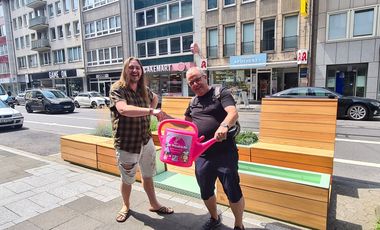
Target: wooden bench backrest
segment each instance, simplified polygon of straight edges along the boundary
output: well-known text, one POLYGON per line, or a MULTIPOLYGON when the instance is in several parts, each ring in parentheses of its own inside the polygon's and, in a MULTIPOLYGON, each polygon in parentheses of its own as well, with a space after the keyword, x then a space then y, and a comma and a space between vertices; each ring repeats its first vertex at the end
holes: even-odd
POLYGON ((182 119, 184 118, 184 114, 190 102, 191 98, 192 97, 179 97, 167 96, 163 96, 162 99, 161 109, 169 115, 176 118, 182 119))
POLYGON ((260 124, 260 136, 259 140, 264 143, 279 144, 330 150, 334 150, 335 145, 336 127, 337 103, 337 99, 304 99, 282 98, 264 98, 262 101, 260 124))

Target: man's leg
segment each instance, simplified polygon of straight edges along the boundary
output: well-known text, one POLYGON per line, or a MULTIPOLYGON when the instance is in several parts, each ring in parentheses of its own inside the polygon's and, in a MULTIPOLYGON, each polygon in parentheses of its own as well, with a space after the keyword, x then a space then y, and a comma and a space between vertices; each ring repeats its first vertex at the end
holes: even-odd
POLYGON ((235 225, 233 226, 237 226, 243 229, 243 214, 245 205, 245 201, 243 195, 239 201, 235 203, 229 202, 230 206, 235 218, 235 225))
POLYGON ((161 205, 158 201, 156 197, 153 181, 153 179, 151 178, 144 178, 142 179, 143 187, 148 197, 151 207, 154 210, 158 210, 160 207, 161 209, 161 205))
POLYGON ((129 185, 123 182, 121 182, 121 192, 123 201, 123 205, 120 211, 123 212, 125 212, 129 210, 130 206, 130 201, 129 203, 131 191, 132 187, 132 185, 129 185))
POLYGON ((212 218, 216 220, 218 219, 217 206, 216 200, 216 196, 214 194, 213 196, 208 199, 209 200, 204 200, 205 205, 207 208, 212 218))

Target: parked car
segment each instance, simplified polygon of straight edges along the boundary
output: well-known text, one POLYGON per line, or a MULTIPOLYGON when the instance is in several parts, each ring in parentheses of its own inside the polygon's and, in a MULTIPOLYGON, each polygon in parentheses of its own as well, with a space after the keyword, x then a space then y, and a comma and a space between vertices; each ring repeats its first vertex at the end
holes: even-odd
POLYGON ((78 94, 74 99, 74 103, 77 108, 82 107, 80 106, 87 107, 96 108, 106 106, 106 104, 108 107, 109 103, 109 99, 107 99, 108 101, 108 105, 106 101, 106 100, 100 93, 93 91, 89 92, 83 92, 78 94))
POLYGON ((25 93, 20 93, 15 97, 15 101, 16 105, 25 105, 25 93))
POLYGON ((298 87, 292 88, 273 94, 268 97, 296 98, 338 98, 338 105, 337 118, 343 118, 348 117, 349 119, 356 120, 366 120, 371 119, 375 116, 380 116, 380 101, 373 99, 365 98, 361 97, 345 96, 327 89, 318 87, 298 87))
POLYGON ((24 118, 20 112, 12 108, 1 100, 0 101, 0 127, 9 127, 18 128, 16 129, 22 128, 24 118))
POLYGON ((61 91, 56 89, 34 89, 26 91, 25 96, 25 106, 27 113, 31 113, 34 111, 43 111, 47 113, 58 112, 67 112, 72 113, 75 108, 73 101, 68 97, 61 91))

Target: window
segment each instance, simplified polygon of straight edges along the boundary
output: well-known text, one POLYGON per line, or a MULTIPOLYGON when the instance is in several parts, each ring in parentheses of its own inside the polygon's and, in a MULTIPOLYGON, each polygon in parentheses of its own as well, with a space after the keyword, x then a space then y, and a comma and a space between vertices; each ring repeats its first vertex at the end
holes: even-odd
POLYGON ((62 2, 59 1, 55 2, 56 16, 57 14, 57 16, 61 14, 62 10, 61 7, 61 3, 62 2))
POLYGON ((81 47, 80 46, 76 47, 68 48, 68 60, 69 62, 80 61, 82 59, 81 52, 81 47))
POLYGON ((71 35, 71 25, 72 24, 69 23, 65 24, 65 29, 66 37, 70 37, 71 35))
POLYGON ((79 22, 80 21, 73 21, 73 24, 74 34, 77 35, 80 33, 79 22))
POLYGON ((164 40, 159 40, 159 55, 167 55, 168 53, 168 40, 166 39, 162 39, 164 40))
POLYGON ((26 57, 25 56, 23 57, 18 57, 17 60, 18 68, 20 69, 24 68, 28 68, 27 67, 26 57))
POLYGON ((97 59, 98 61, 97 55, 97 51, 95 50, 91 50, 93 51, 88 51, 87 54, 88 64, 89 66, 96 65, 97 65, 97 59))
POLYGON ((20 43, 20 48, 23 49, 25 48, 24 37, 20 37, 19 39, 20 43))
POLYGON ((54 12, 53 5, 51 4, 49 4, 47 10, 48 8, 48 16, 50 17, 54 17, 54 12))
POLYGON ((208 10, 217 9, 218 5, 217 4, 218 0, 208 0, 207 3, 207 8, 208 10))
POLYGON ((253 54, 254 52, 254 46, 255 30, 254 23, 244 23, 242 27, 242 46, 241 50, 243 55, 248 54, 253 54))
POLYGON ((217 29, 209 29, 207 35, 207 56, 211 58, 215 58, 217 57, 218 41, 218 36, 217 29))
POLYGON ((144 12, 138 12, 140 13, 136 13, 136 26, 139 27, 145 26, 145 17, 144 12))
POLYGON ((6 30, 5 25, 0 25, 0 36, 6 36, 6 30))
POLYGON ((235 45, 236 41, 235 26, 228 26, 230 27, 225 27, 224 40, 224 56, 227 57, 235 55, 235 45))
POLYGON ((18 17, 18 28, 22 28, 23 22, 22 21, 22 17, 20 17, 22 16, 18 17))
POLYGON ((37 54, 33 54, 35 55, 28 55, 28 60, 29 68, 33 67, 37 67, 38 65, 37 58, 37 54))
POLYGON ((176 3, 169 5, 169 9, 170 15, 169 13, 170 19, 170 20, 174 20, 179 18, 179 3, 176 3))
POLYGON ((51 63, 51 59, 50 52, 44 52, 40 54, 40 61, 41 65, 50 65, 51 63))
POLYGON ((71 7, 71 2, 70 1, 72 0, 63 0, 63 4, 65 13, 69 12, 69 11, 71 7))
POLYGON ((355 37, 373 35, 374 31, 374 9, 372 8, 373 9, 358 10, 354 12, 354 16, 353 33, 353 37, 355 37))
POLYGON ((23 17, 23 22, 25 27, 29 26, 28 25, 27 14, 24 14, 23 17))
POLYGON ((138 56, 139 58, 143 58, 146 57, 146 48, 145 43, 139 43, 141 44, 137 44, 138 52, 138 56))
POLYGON ((58 36, 59 39, 63 38, 64 34, 63 33, 63 27, 61 26, 57 26, 57 30, 58 36))
POLYGON ((186 0, 181 2, 181 14, 182 18, 192 16, 192 0, 186 0))
POLYGON ((64 49, 59 49, 61 50, 57 50, 53 51, 54 64, 65 63, 65 54, 64 49))
POLYGON ((180 49, 181 44, 180 43, 180 37, 175 37, 177 38, 170 38, 171 54, 180 53, 181 51, 181 47, 180 49))
POLYGON ((26 47, 30 47, 30 35, 25 35, 25 41, 26 47))
POLYGON ((167 6, 164 6, 157 8, 157 17, 158 23, 167 21, 167 6))
POLYGON ((15 45, 17 50, 20 49, 19 38, 15 38, 15 45))
POLYGON ((272 51, 274 50, 275 42, 275 19, 270 19, 268 20, 264 20, 262 23, 262 32, 261 51, 272 51))
POLYGON ((235 0, 224 0, 224 6, 228 6, 235 5, 235 0))
POLYGON ((151 9, 151 10, 146 11, 146 25, 151 25, 155 23, 155 9, 151 9))
POLYGON ((147 42, 148 57, 156 56, 156 41, 150 41, 152 42, 147 42))
POLYGON ((85 26, 85 38, 95 37, 95 22, 91 22, 87 24, 85 26))
POLYGON ((296 15, 294 16, 289 16, 285 17, 284 23, 284 27, 283 46, 282 44, 283 50, 290 49, 294 49, 298 47, 298 35, 297 37, 298 31, 298 16, 296 15))
POLYGON ((123 61, 122 48, 123 47, 111 47, 111 62, 114 63, 121 63, 123 61))
POLYGON ((193 36, 191 35, 187 36, 183 36, 182 39, 182 47, 183 51, 181 52, 189 52, 191 51, 190 47, 193 42, 193 36))
POLYGON ((73 4, 72 8, 73 6, 73 11, 76 11, 78 8, 79 3, 77 2, 80 0, 73 0, 73 4))
POLYGON ((343 13, 336 14, 332 15, 329 15, 328 20, 328 40, 343 39, 347 37, 347 12, 343 13))

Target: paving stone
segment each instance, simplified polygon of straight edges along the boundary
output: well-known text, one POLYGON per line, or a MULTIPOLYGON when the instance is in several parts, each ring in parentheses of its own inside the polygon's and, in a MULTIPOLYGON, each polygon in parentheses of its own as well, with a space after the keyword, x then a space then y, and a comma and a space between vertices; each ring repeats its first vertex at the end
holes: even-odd
POLYGON ((20 216, 8 209, 8 208, 0 206, 0 225, 2 225, 12 221, 20 217, 20 216))
POLYGON ((67 230, 78 229, 78 226, 80 226, 80 229, 83 230, 92 230, 104 224, 94 219, 84 215, 80 215, 52 229, 57 230, 67 230))
POLYGON ((101 186, 91 189, 90 191, 98 194, 103 195, 106 197, 112 197, 113 199, 119 196, 120 196, 120 191, 107 186, 101 186))
POLYGON ((32 223, 28 221, 24 221, 24 222, 17 224, 7 229, 12 230, 40 230, 42 229, 38 227, 32 223))
POLYGON ((71 188, 63 187, 58 187, 48 190, 47 192, 63 200, 66 199, 73 197, 74 197, 79 194, 79 191, 77 191, 71 188))
POLYGON ((8 229, 14 225, 12 222, 9 222, 1 225, 0 223, 0 230, 7 229, 8 229))
POLYGON ((28 199, 41 206, 42 207, 50 207, 55 205, 61 201, 63 200, 46 192, 43 192, 28 198, 28 199))
POLYGON ((12 195, 14 196, 9 196, 4 198, 0 198, 0 206, 4 205, 20 200, 33 196, 35 193, 31 191, 25 191, 25 192, 18 194, 12 195))
MULTIPOLYGON (((39 187, 52 183, 56 182, 52 180, 46 180, 48 179, 38 176, 34 176, 36 175, 29 177, 21 179, 20 181, 24 182, 31 185, 31 186, 35 187, 39 187)), ((58 179, 57 177, 56 179, 58 179)))
POLYGON ((94 187, 98 187, 99 186, 107 184, 105 183, 110 183, 108 182, 110 181, 102 179, 98 177, 92 176, 88 176, 90 177, 81 180, 81 182, 85 183, 94 187))
POLYGON ((6 185, 5 187, 16 193, 20 193, 33 189, 34 187, 28 184, 21 181, 16 181, 12 183, 6 185))
POLYGON ((0 187, 0 196, 2 199, 15 195, 16 193, 11 191, 11 190, 2 185, 0 187))
POLYGON ((78 199, 65 205, 67 207, 76 211, 80 213, 84 213, 90 210, 94 210, 97 207, 104 204, 104 203, 90 197, 86 196, 83 197, 78 199))
MULTIPOLYGON (((39 215, 28 220, 30 222, 42 229, 51 229, 60 225, 74 218, 80 214, 69 208, 62 206, 52 210, 39 215)), ((77 229, 79 228, 74 228, 77 229)))
POLYGON ((35 203, 27 199, 22 199, 9 204, 5 205, 5 207, 22 217, 26 216, 28 217, 32 216, 37 215, 42 208, 42 207, 35 203))

